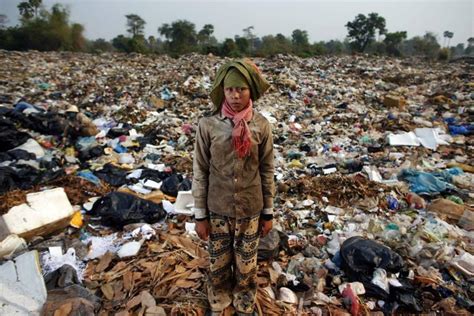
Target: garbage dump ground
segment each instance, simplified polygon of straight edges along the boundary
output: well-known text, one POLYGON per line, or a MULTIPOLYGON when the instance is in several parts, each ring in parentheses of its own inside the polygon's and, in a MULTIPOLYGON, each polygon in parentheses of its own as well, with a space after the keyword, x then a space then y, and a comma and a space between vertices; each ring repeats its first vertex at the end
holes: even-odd
MULTIPOLYGON (((258 315, 378 315, 396 313, 462 315, 474 314, 474 152, 474 66, 464 62, 439 64, 416 59, 358 56, 323 57, 306 59, 281 55, 255 61, 273 87, 256 105, 273 126, 276 170, 275 229, 260 243, 257 306, 258 315)), ((0 51, 0 261, 0 314, 93 315, 205 315, 208 306, 205 286, 208 255, 206 244, 198 239, 193 229, 191 185, 194 135, 199 117, 210 114, 209 90, 216 70, 226 59, 213 56, 190 55, 175 59, 164 56, 110 54, 96 55, 70 53, 8 52, 0 51)))

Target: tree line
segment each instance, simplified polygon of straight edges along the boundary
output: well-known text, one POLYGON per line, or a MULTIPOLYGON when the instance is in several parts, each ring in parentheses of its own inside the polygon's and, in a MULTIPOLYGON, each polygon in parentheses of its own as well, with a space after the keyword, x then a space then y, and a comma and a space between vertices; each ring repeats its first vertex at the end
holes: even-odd
POLYGON ((266 57, 281 54, 292 54, 302 57, 325 55, 349 54, 354 52, 394 56, 419 56, 431 59, 440 59, 445 60, 451 57, 466 55, 474 56, 474 38, 467 39, 467 47, 462 43, 455 46, 448 46, 454 33, 449 31, 443 32, 444 42, 442 47, 438 41, 434 33, 428 32, 422 36, 415 36, 407 40, 407 31, 388 32, 385 19, 376 13, 360 14, 346 24, 348 35, 344 41, 334 40, 310 43, 307 30, 295 29, 289 37, 279 33, 275 35, 255 36, 253 25, 243 29, 241 34, 219 42, 214 35, 214 26, 206 23, 199 31, 191 21, 181 20, 162 24, 157 30, 158 36, 145 36, 144 32, 146 21, 136 14, 125 15, 126 34, 121 34, 109 41, 104 39, 88 40, 83 36, 84 28, 81 24, 69 22, 70 15, 67 8, 57 3, 49 11, 44 8, 41 0, 30 0, 19 3, 18 8, 21 18, 18 26, 6 27, 8 18, 0 13, 0 49, 15 50, 30 50, 49 51, 53 50, 90 52, 95 53, 116 51, 120 52, 150 54, 167 54, 175 57, 191 53, 211 54, 231 57, 254 56, 266 57))

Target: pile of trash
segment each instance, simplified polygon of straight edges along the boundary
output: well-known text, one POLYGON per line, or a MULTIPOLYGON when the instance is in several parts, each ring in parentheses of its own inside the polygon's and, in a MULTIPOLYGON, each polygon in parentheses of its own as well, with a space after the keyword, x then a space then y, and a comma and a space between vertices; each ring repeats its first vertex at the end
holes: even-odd
MULTIPOLYGON (((471 65, 462 62, 446 64, 383 57, 349 56, 307 58, 280 55, 255 61, 272 86, 269 92, 256 103, 258 110, 272 123, 274 137, 276 194, 274 228, 260 243, 256 312, 260 315, 353 315, 438 312, 459 315, 474 314, 474 120, 474 73, 471 65)), ((207 247, 194 232, 191 189, 194 136, 199 118, 210 114, 212 107, 208 95, 215 71, 227 60, 216 56, 188 55, 177 59, 161 56, 110 54, 96 55, 61 52, 0 52, 4 71, 0 75, 0 282, 5 285, 0 297, 0 314, 89 315, 205 315, 207 309, 206 274, 209 263, 207 247)))

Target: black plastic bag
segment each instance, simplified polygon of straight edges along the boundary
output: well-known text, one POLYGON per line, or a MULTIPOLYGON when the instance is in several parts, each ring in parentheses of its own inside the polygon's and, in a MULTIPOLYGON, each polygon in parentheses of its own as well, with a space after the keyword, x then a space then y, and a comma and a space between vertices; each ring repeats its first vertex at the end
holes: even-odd
POLYGON ((23 164, 18 164, 15 166, 16 172, 15 177, 17 184, 17 186, 21 189, 28 189, 39 183, 41 181, 41 177, 42 173, 41 171, 29 165, 23 164))
POLYGON ((41 173, 38 179, 38 184, 46 184, 51 181, 55 180, 66 175, 65 171, 63 169, 51 170, 53 169, 48 169, 41 173))
POLYGON ((36 160, 37 158, 35 154, 28 152, 22 149, 16 149, 8 151, 8 155, 10 155, 13 159, 14 160, 36 160))
POLYGON ((97 158, 103 155, 104 155, 104 151, 103 147, 99 146, 96 146, 89 149, 85 150, 79 152, 79 160, 84 161, 97 158))
MULTIPOLYGON (((371 295, 385 301, 385 303, 382 308, 384 315, 409 314, 415 311, 419 313, 423 311, 421 295, 422 288, 416 288, 406 279, 398 279, 402 285, 401 287, 397 287, 390 285, 390 294, 385 293, 384 297, 377 296, 371 295)), ((371 293, 366 292, 367 296, 371 293)))
POLYGON ((142 199, 130 194, 119 192, 111 192, 95 202, 91 211, 95 215, 101 216, 101 224, 108 226, 112 226, 117 228, 121 228, 125 225, 140 222, 154 223, 164 218, 166 214, 161 204, 158 204, 142 199))
POLYGON ((124 126, 122 127, 116 127, 109 129, 109 131, 107 133, 107 137, 112 138, 120 137, 120 136, 124 135, 128 135, 129 132, 132 127, 132 126, 128 124, 124 124, 124 126))
POLYGON ((62 169, 48 169, 41 171, 31 166, 22 164, 18 164, 13 167, 0 167, 0 195, 14 189, 20 189, 24 190, 29 189, 38 184, 45 184, 60 177, 65 175, 65 171, 62 169))
POLYGON ((14 168, 10 167, 0 167, 0 194, 4 193, 17 188, 22 189, 28 189, 39 183, 41 179, 41 172, 38 170, 28 165, 18 165, 14 168))
POLYGON ((0 152, 0 163, 7 161, 10 161, 14 160, 13 157, 8 154, 9 153, 4 152, 0 152))
POLYGON ((191 190, 192 186, 192 182, 189 178, 185 178, 179 185, 178 187, 178 191, 187 191, 191 190))
POLYGON ((21 149, 14 149, 7 152, 0 152, 0 162, 8 161, 29 160, 36 160, 36 155, 34 154, 21 149))
POLYGON ((162 185, 161 187, 161 191, 165 194, 170 196, 177 197, 179 191, 188 191, 191 189, 191 185, 192 185, 191 181, 187 178, 183 180, 183 176, 179 174, 173 174, 164 180, 162 185))
POLYGON ((126 180, 127 173, 128 172, 120 168, 116 167, 109 163, 105 165, 102 169, 94 172, 95 175, 102 180, 103 180, 113 186, 121 186, 127 183, 127 178, 126 180))
POLYGON ((170 175, 170 173, 165 172, 151 169, 147 168, 144 168, 142 171, 140 178, 141 179, 143 179, 152 180, 156 182, 160 182, 169 177, 170 175))
POLYGON ((164 180, 160 189, 165 194, 176 197, 178 193, 178 188, 183 178, 181 175, 177 174, 173 174, 164 180))
POLYGON ((357 236, 347 239, 341 246, 342 267, 352 281, 370 282, 373 276, 374 269, 381 268, 392 273, 397 273, 405 267, 402 257, 388 247, 372 240, 368 240, 357 236))
POLYGON ((44 160, 44 159, 40 161, 40 168, 49 170, 56 169, 60 168, 62 166, 61 161, 57 158, 53 158, 50 160, 44 160))
POLYGON ((24 132, 17 131, 16 129, 11 129, 13 130, 8 130, 0 131, 0 150, 1 152, 9 150, 24 144, 29 138, 31 138, 29 134, 24 132))
POLYGON ((12 111, 6 108, 2 107, 0 107, 0 131, 4 131, 9 130, 16 129, 14 123, 8 118, 7 117, 12 111))
POLYGON ((2 194, 15 188, 16 188, 16 173, 14 169, 9 167, 0 167, 0 193, 2 194))
POLYGON ((56 113, 51 112, 43 113, 31 113, 26 115, 21 112, 13 111, 5 114, 12 121, 20 124, 22 128, 27 128, 42 134, 49 135, 63 135, 65 129, 67 125, 67 120, 56 113))
POLYGON ((388 247, 372 240, 368 240, 357 236, 348 239, 342 244, 340 252, 341 258, 341 267, 348 276, 351 282, 358 281, 363 283, 368 295, 376 297, 384 300, 388 300, 388 293, 381 288, 371 282, 375 269, 380 268, 392 273, 398 273, 404 266, 403 258, 388 247))
POLYGON ((139 143, 139 147, 134 147, 136 150, 141 151, 145 148, 147 144, 154 144, 155 142, 156 136, 154 135, 147 135, 149 136, 139 137, 135 140, 139 143))
POLYGON ((422 310, 416 290, 410 283, 408 279, 402 278, 406 273, 406 267, 402 257, 383 244, 356 236, 348 239, 342 244, 340 252, 342 261, 341 266, 351 282, 356 281, 362 282, 365 288, 367 296, 377 298, 386 301, 388 309, 391 306, 408 310, 420 312, 422 310), (404 285, 401 287, 390 286, 390 294, 378 286, 371 282, 374 271, 379 268, 383 269, 391 273, 399 273, 402 275, 397 279, 404 285))

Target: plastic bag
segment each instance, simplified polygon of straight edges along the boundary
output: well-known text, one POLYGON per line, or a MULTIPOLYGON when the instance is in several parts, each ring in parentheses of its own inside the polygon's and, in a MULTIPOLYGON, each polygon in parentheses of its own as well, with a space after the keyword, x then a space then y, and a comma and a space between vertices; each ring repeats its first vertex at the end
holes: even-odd
POLYGON ((373 273, 376 268, 381 268, 389 272, 396 273, 400 271, 404 266, 404 262, 402 257, 388 247, 385 246, 372 240, 367 240, 357 236, 345 240, 341 247, 342 267, 347 273, 355 279, 363 279, 359 281, 364 281, 364 276, 369 281, 372 277, 373 273))
POLYGON ((21 149, 14 149, 7 152, 1 153, 0 154, 0 162, 7 161, 30 160, 36 160, 36 156, 34 154, 30 153, 25 150, 21 149))
POLYGON ((121 186, 127 183, 127 178, 126 180, 127 173, 126 171, 120 168, 116 167, 111 164, 106 164, 102 169, 94 172, 97 177, 103 180, 113 186, 121 186))
POLYGON ((412 169, 405 169, 397 176, 404 181, 409 182, 410 186, 410 191, 419 194, 436 194, 450 190, 455 189, 455 187, 446 181, 449 181, 449 175, 453 176, 451 173, 441 174, 442 173, 432 174, 412 169))
POLYGON ((169 177, 170 175, 169 173, 151 169, 147 168, 144 168, 141 173, 139 177, 141 179, 152 180, 159 183, 160 182, 165 179, 169 177))
POLYGON ((385 246, 372 240, 367 240, 357 236, 348 239, 342 244, 340 252, 342 260, 341 265, 342 269, 347 273, 350 281, 359 281, 363 283, 366 288, 367 292, 375 296, 385 296, 382 289, 371 282, 375 270, 379 268, 395 274, 405 267, 402 257, 388 247, 385 246))
POLYGON ((97 158, 102 156, 103 154, 104 156, 104 151, 103 147, 97 146, 79 152, 79 159, 82 161, 86 161, 88 160, 97 158))
POLYGON ((103 225, 121 228, 126 224, 141 222, 154 223, 164 218, 166 214, 161 204, 157 204, 137 197, 133 195, 120 192, 112 192, 101 198, 95 202, 92 208, 92 213, 101 216, 101 222, 103 225))
POLYGON ((183 179, 182 175, 178 174, 174 174, 164 180, 161 189, 162 192, 170 196, 177 197, 179 191, 189 191, 191 188, 191 183, 189 179, 183 179))
POLYGON ((30 135, 24 132, 22 132, 15 130, 3 130, 5 131, 0 131, 0 145, 1 151, 6 151, 17 147, 25 143, 30 137, 30 135))
POLYGON ((30 166, 26 165, 17 165, 14 169, 10 167, 0 167, 0 193, 4 193, 17 188, 24 189, 28 189, 39 183, 41 179, 41 175, 40 171, 30 166))

